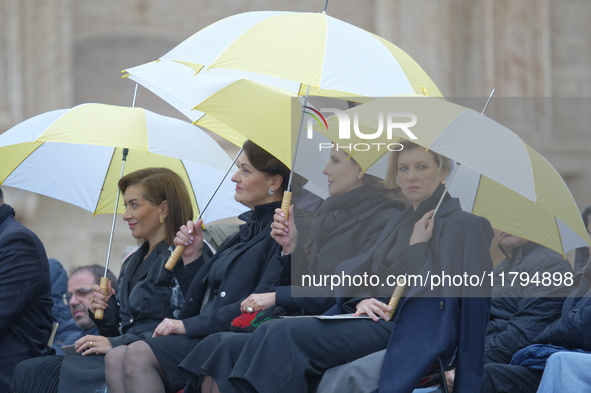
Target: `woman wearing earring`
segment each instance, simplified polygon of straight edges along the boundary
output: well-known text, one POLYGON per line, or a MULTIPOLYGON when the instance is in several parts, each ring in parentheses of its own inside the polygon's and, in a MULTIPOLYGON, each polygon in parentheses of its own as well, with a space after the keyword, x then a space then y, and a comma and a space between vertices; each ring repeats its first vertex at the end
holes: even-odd
POLYGON ((247 223, 241 225, 239 232, 229 237, 210 260, 205 260, 202 254, 203 238, 199 223, 195 225, 190 221, 181 227, 174 242, 186 246, 180 263, 173 269, 184 295, 185 302, 178 319, 166 318, 156 328, 152 337, 116 348, 106 356, 106 376, 109 393, 128 392, 176 392, 187 383, 177 369, 178 365, 192 349, 206 336, 216 332, 229 330, 232 320, 240 314, 240 303, 252 292, 269 292, 277 280, 282 267, 274 257, 280 253, 280 248, 270 236, 270 227, 275 210, 280 207, 283 192, 286 188, 289 176, 289 169, 277 159, 255 144, 247 140, 238 159, 238 170, 231 178, 236 184, 235 199, 251 209, 239 217, 247 223))
MULTIPOLYGON (((237 360, 229 379, 233 387, 240 392, 303 392, 315 390, 324 371, 388 347, 380 391, 411 392, 438 356, 447 363, 455 353, 457 386, 453 391, 466 392, 478 391, 482 370, 484 336, 491 301, 485 297, 471 297, 470 287, 459 298, 457 289, 430 292, 429 287, 411 287, 391 320, 387 313, 392 310, 387 304, 388 299, 370 297, 385 287, 364 288, 365 297, 360 289, 356 298, 340 297, 330 314, 353 313, 357 316, 365 315, 371 319, 323 320, 312 318, 278 319, 264 323, 254 331, 237 360)), ((411 273, 423 276, 430 272, 485 272, 493 268, 489 248, 492 238, 492 230, 487 220, 461 211, 458 200, 446 196, 433 220, 434 209, 444 192, 443 182, 450 168, 448 159, 412 143, 402 142, 403 150, 392 155, 388 180, 398 179, 403 194, 413 205, 392 218, 373 247, 366 252, 342 263, 335 272, 353 274, 381 274, 381 282, 385 282, 386 276, 411 273)), ((343 291, 343 296, 352 295, 343 291)))
MULTIPOLYGON (((406 203, 399 200, 392 200, 392 190, 386 187, 382 180, 363 172, 360 166, 344 151, 333 148, 323 172, 327 177, 330 197, 324 201, 315 218, 309 238, 299 238, 297 230, 298 218, 291 215, 288 223, 279 208, 274 217, 271 235, 282 247, 283 255, 278 257, 284 260, 283 280, 273 292, 252 294, 241 303, 242 313, 264 310, 274 306, 281 306, 288 315, 309 315, 322 314, 335 304, 335 298, 327 288, 302 287, 301 274, 323 275, 332 273, 342 261, 365 251, 376 241, 379 234, 390 218, 405 207, 406 203)), ((183 360, 179 367, 190 383, 185 389, 186 393, 198 391, 204 377, 201 391, 224 392, 234 391, 227 381, 235 360, 251 334, 226 332, 208 336, 183 360)))
MULTIPOLYGON (((90 306, 90 315, 98 328, 100 335, 87 335, 76 341, 75 350, 84 357, 72 356, 56 356, 43 359, 44 364, 21 365, 29 370, 22 374, 27 377, 13 382, 13 391, 20 393, 49 393, 57 391, 58 383, 60 392, 93 392, 104 387, 104 356, 87 356, 108 354, 115 347, 150 336, 164 317, 174 318, 180 310, 182 298, 179 294, 179 286, 173 274, 163 268, 171 253, 175 234, 179 226, 193 218, 193 212, 188 191, 179 175, 166 168, 147 168, 127 174, 119 180, 118 187, 123 196, 126 208, 123 218, 128 224, 132 235, 140 244, 139 249, 126 259, 121 268, 116 290, 110 287, 106 295, 96 284, 90 306), (102 320, 94 319, 94 313, 99 309, 105 312, 102 320), (39 386, 31 386, 37 377, 40 382, 39 386)), ((207 256, 211 255, 207 248, 207 256)))

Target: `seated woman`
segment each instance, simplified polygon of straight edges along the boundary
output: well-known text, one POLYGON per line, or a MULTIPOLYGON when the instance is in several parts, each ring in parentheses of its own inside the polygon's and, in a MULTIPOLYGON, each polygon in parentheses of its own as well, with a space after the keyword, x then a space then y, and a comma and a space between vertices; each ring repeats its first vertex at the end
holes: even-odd
MULTIPOLYGON (((298 241, 298 234, 292 215, 287 223, 280 209, 276 210, 271 235, 282 247, 283 255, 278 257, 285 260, 285 279, 274 292, 253 294, 243 301, 241 307, 244 313, 262 310, 275 305, 283 307, 289 315, 301 315, 322 314, 335 304, 335 299, 329 292, 326 297, 297 297, 292 295, 290 275, 301 277, 299 273, 322 275, 332 273, 343 260, 362 253, 372 245, 389 219, 406 206, 404 202, 390 199, 392 193, 380 179, 362 172, 360 166, 343 151, 332 149, 329 161, 322 172, 328 177, 330 196, 321 206, 314 221, 309 240, 298 241)), ((228 392, 233 390, 227 380, 235 361, 250 334, 225 332, 209 336, 196 346, 179 366, 189 380, 189 386, 184 389, 186 393, 198 391, 203 376, 208 375, 201 390, 209 392, 210 384, 214 383, 213 391, 217 390, 217 382, 212 382, 211 377, 220 384, 218 391, 228 392)), ((316 288, 302 287, 308 293, 316 288)))
MULTIPOLYGON (((324 371, 388 347, 380 391, 410 392, 439 355, 446 361, 456 352, 456 383, 460 392, 478 392, 482 370, 483 344, 490 300, 486 298, 450 298, 442 291, 429 292, 429 287, 412 287, 391 320, 387 313, 392 310, 386 303, 375 298, 339 298, 330 313, 335 314, 354 312, 355 316, 367 315, 371 318, 322 320, 314 318, 277 319, 264 323, 254 331, 237 360, 229 378, 231 384, 238 392, 306 392, 315 390, 324 371), (465 340, 459 346, 460 336, 465 340)), ((449 159, 411 143, 403 142, 403 150, 393 155, 390 163, 391 179, 397 178, 403 195, 412 202, 412 206, 392 218, 373 247, 366 252, 342 263, 336 270, 354 274, 380 272, 396 275, 415 273, 425 276, 427 272, 464 270, 470 274, 474 271, 492 269, 489 249, 493 232, 487 220, 461 211, 459 201, 446 196, 433 220, 433 211, 444 191, 443 183, 450 166, 449 159)))
POLYGON ((238 170, 231 178, 236 184, 235 199, 252 210, 239 216, 246 223, 241 226, 239 232, 227 239, 209 261, 204 260, 202 253, 203 239, 200 226, 188 221, 177 235, 175 243, 187 246, 182 255, 182 262, 173 269, 184 295, 185 302, 178 319, 165 318, 155 330, 153 337, 115 348, 106 358, 108 393, 127 392, 176 392, 186 384, 185 378, 179 373, 177 366, 202 339, 212 333, 230 330, 231 321, 240 314, 240 303, 253 292, 269 292, 277 282, 282 266, 274 257, 280 253, 280 248, 270 235, 270 227, 275 209, 279 208, 289 177, 289 169, 277 159, 252 142, 247 141, 238 160, 238 170))
POLYGON ((115 292, 111 287, 105 295, 97 284, 94 288, 94 295, 90 309, 92 318, 97 309, 105 310, 103 320, 94 319, 101 335, 87 335, 76 341, 76 351, 84 356, 51 357, 43 359, 44 364, 21 363, 20 377, 13 382, 13 392, 41 392, 46 393, 56 391, 59 382, 61 392, 95 392, 96 386, 104 386, 104 356, 87 356, 92 355, 105 355, 118 345, 135 341, 143 337, 150 336, 164 316, 173 317, 180 309, 182 298, 178 299, 178 284, 171 273, 163 268, 170 255, 177 228, 193 216, 189 194, 180 176, 167 168, 147 168, 130 173, 119 180, 119 189, 123 194, 126 207, 123 219, 128 222, 132 235, 142 245, 123 264, 115 292), (31 387, 29 381, 38 378, 39 386, 31 387), (45 372, 50 369, 58 371, 54 373, 45 372))

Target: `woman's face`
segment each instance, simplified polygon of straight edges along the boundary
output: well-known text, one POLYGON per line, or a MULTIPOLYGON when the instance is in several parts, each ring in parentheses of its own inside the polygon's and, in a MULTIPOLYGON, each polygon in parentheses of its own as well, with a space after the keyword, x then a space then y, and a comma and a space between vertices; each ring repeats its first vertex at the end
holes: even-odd
POLYGON ((235 194, 234 199, 253 210, 255 206, 280 200, 281 198, 281 192, 279 191, 281 184, 281 175, 272 176, 264 172, 258 170, 252 166, 246 154, 242 153, 237 160, 238 170, 232 177, 231 180, 236 183, 235 194), (273 189, 274 193, 273 195, 268 194, 270 189, 273 189))
POLYGON ((401 189, 403 195, 412 202, 414 210, 422 202, 430 197, 441 182, 445 179, 447 172, 440 171, 438 166, 430 152, 422 148, 403 149, 399 154, 397 166, 397 176, 401 189))
POLYGON ((166 220, 165 201, 159 206, 155 206, 147 200, 143 198, 143 187, 140 185, 131 185, 125 190, 124 201, 126 208, 123 219, 128 222, 129 227, 132 232, 132 236, 137 239, 145 239, 149 242, 151 246, 155 246, 166 237, 166 230, 164 224, 160 223, 160 216, 166 220))
POLYGON ((362 173, 361 169, 357 163, 348 158, 347 154, 342 150, 337 151, 335 148, 333 148, 328 162, 322 173, 328 177, 329 193, 332 196, 342 194, 347 192, 362 185, 364 181, 359 177, 362 173))

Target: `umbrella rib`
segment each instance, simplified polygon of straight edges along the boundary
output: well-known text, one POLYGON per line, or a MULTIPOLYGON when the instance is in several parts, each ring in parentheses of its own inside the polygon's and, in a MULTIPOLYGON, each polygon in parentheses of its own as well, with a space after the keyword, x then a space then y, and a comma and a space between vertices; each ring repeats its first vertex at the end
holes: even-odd
POLYGON ((201 208, 199 205, 197 197, 195 192, 195 188, 193 186, 190 176, 188 176, 188 172, 183 161, 184 160, 179 160, 184 170, 187 175, 187 178, 193 192, 194 197, 195 199, 195 203, 199 212, 199 218, 202 215, 201 208))
POLYGON ((5 176, 4 180, 0 182, 0 185, 4 183, 4 182, 15 170, 19 168, 21 164, 25 161, 38 149, 43 145, 46 143, 44 142, 40 142, 39 146, 38 146, 26 155, 9 173, 5 176))
POLYGON ((558 220, 556 216, 554 216, 554 218, 558 235, 561 247, 561 253, 564 259, 565 258, 566 258, 564 250, 564 246, 563 244, 562 237, 558 223, 557 219, 558 220))
POLYGON ((478 183, 476 189, 476 196, 474 200, 474 202, 471 209, 470 213, 475 214, 474 211, 476 204, 476 199, 477 199, 479 194, 478 191, 480 189, 480 185, 482 180, 482 174, 480 174, 478 179, 478 183))
MULTIPOLYGON (((100 193, 95 206, 93 213, 93 217, 95 216, 97 211, 99 202, 101 198, 100 197, 105 188, 105 183, 107 179, 107 175, 109 172, 112 165, 115 154, 117 150, 116 146, 113 150, 111 158, 104 177, 103 183, 101 187, 101 193, 100 193)), ((115 210, 115 214, 118 207, 116 205, 115 210)))

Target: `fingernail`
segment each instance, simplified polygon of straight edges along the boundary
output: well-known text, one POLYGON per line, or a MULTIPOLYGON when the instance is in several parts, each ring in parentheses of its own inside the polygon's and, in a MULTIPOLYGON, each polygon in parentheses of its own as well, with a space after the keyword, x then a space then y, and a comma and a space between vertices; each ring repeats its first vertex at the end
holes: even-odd
POLYGON ((188 233, 190 234, 194 231, 191 230, 189 230, 188 233))
POLYGON ((191 236, 190 239, 190 241, 193 241, 194 239, 195 238, 191 236))
POLYGON ((187 242, 184 244, 185 246, 186 247, 190 244, 187 242))
POLYGON ((283 212, 279 214, 282 215, 280 216, 285 217, 284 213, 283 212))

